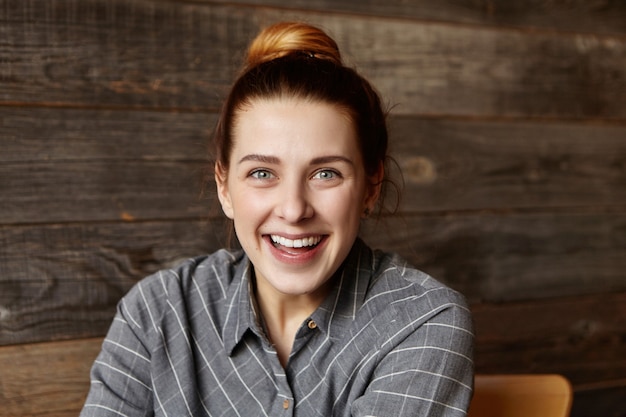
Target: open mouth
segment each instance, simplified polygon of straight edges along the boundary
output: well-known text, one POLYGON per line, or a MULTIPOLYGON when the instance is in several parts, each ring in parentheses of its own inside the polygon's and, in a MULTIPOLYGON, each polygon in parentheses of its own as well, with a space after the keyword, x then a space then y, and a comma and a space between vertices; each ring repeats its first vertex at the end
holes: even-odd
POLYGON ((303 249, 313 248, 319 244, 322 239, 322 236, 314 236, 306 237, 298 239, 290 239, 277 235, 270 235, 270 238, 275 247, 283 246, 282 247, 291 249, 298 248, 305 248, 303 249))

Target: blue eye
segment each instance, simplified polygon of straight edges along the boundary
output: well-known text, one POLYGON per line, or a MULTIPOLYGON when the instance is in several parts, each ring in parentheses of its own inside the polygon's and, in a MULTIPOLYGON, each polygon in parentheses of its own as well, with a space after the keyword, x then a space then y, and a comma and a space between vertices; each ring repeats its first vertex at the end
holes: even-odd
POLYGON ((250 174, 251 177, 256 179, 263 180, 270 179, 274 177, 272 173, 271 172, 267 170, 260 169, 258 170, 252 171, 250 174))
POLYGON ((317 172, 316 172, 313 178, 324 180, 329 180, 338 178, 340 176, 339 173, 333 170, 321 170, 317 172))

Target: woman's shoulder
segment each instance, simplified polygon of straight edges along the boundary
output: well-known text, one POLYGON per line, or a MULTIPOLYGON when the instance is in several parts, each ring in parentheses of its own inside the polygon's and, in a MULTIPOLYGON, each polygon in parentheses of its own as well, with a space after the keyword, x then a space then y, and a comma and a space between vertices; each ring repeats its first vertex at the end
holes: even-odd
POLYGON ((470 309, 463 295, 459 292, 414 266, 403 257, 395 253, 372 250, 371 269, 368 274, 370 278, 363 302, 352 325, 357 329, 374 329, 369 332, 376 341, 370 343, 380 348, 391 349, 404 340, 416 340, 420 343, 424 343, 423 337, 438 337, 444 334, 454 333, 460 349, 469 353, 471 349, 473 334, 473 326, 470 309))
POLYGON ((459 308, 463 310, 468 310, 467 303, 463 295, 443 282, 414 266, 402 256, 396 253, 373 250, 374 269, 368 294, 368 298, 384 297, 388 303, 399 305, 413 309, 427 309, 436 310, 448 307, 459 308))

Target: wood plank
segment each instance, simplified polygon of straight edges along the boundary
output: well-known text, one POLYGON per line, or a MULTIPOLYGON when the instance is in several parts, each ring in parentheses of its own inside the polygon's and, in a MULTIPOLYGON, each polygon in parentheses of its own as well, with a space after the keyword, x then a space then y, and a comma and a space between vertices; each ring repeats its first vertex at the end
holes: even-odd
MULTIPOLYGON (((117 301, 138 280, 155 271, 172 265, 185 258, 213 251, 225 245, 227 235, 225 218, 216 218, 207 223, 196 221, 177 221, 15 226, 0 227, 0 304, 3 308, 0 344, 42 341, 63 337, 86 337, 99 335, 107 328, 117 301)), ((626 242, 623 238, 626 227, 626 217, 623 213, 570 215, 536 214, 530 215, 492 214, 437 217, 419 216, 384 222, 363 232, 364 237, 371 246, 399 252, 415 265, 462 292, 474 303, 524 300, 626 291, 623 273, 626 267, 626 242)))
POLYGON ((21 224, 47 222, 98 221, 117 219, 130 221, 163 218, 202 218, 211 210, 219 211, 217 206, 201 201, 200 191, 206 163, 146 162, 131 161, 127 162, 108 162, 25 163, 15 164, 3 164, 0 168, 0 194, 4 195, 0 207, 0 222, 21 224))
POLYGON ((0 378, 0 390, 3 396, 1 416, 25 415, 32 416, 44 415, 49 416, 60 416, 79 411, 84 400, 89 386, 89 369, 99 350, 101 338, 76 341, 50 343, 34 345, 22 345, 3 349, 0 358, 2 369, 10 371, 5 374, 11 378, 0 378))
POLYGON ((2 146, 0 160, 1 164, 41 162, 69 163, 81 161, 116 162, 127 161, 202 162, 207 160, 211 133, 216 121, 215 113, 201 112, 103 110, 44 107, 2 107, 0 111, 0 135, 2 146))
POLYGON ((478 2, 471 0, 440 0, 436 1, 426 0, 393 0, 364 2, 360 0, 292 0, 287 3, 283 0, 198 0, 204 2, 283 7, 308 10, 362 14, 384 17, 482 25, 508 26, 520 28, 526 28, 607 34, 626 34, 626 3, 617 1, 609 2, 560 2, 540 0, 495 0, 478 2))
POLYGON ((27 416, 66 417, 78 415, 89 389, 89 370, 99 351, 102 342, 101 338, 13 346, 0 348, 0 367, 3 371, 0 375, 0 416, 4 417, 27 416))
MULTIPOLYGON (((0 108, 4 118, 0 128, 3 150, 0 154, 0 224, 42 223, 131 219, 191 218, 220 213, 210 177, 204 197, 200 198, 209 166, 207 148, 216 114, 47 108, 0 108)), ((496 122, 405 117, 392 117, 390 123, 392 153, 402 170, 405 184, 399 211, 405 214, 466 210, 583 207, 623 207, 626 202, 626 126, 619 124, 496 122)), ((392 194, 388 202, 396 202, 392 194)))
POLYGON ((583 391, 624 386, 626 374, 626 292, 616 292, 609 294, 585 295, 574 297, 501 304, 472 304, 472 312, 475 324, 476 342, 475 362, 477 372, 482 373, 560 373, 569 378, 577 391, 583 391))
POLYGON ((569 378, 574 388, 574 399, 571 416, 622 416, 626 387, 626 293, 618 292, 613 294, 585 295, 577 297, 502 304, 472 304, 476 336, 475 364, 478 373, 560 373, 569 378))
POLYGON ((3 150, 0 156, 0 223, 42 223, 75 221, 134 220, 150 218, 203 218, 212 209, 219 214, 215 199, 201 198, 204 178, 210 165, 208 161, 208 143, 215 116, 202 113, 192 113, 90 110, 47 108, 0 108, 3 116, 0 128, 3 150))
POLYGON ((226 222, 221 218, 209 222, 169 222, 77 224, 13 227, 0 227, 0 345, 44 341, 65 338, 79 338, 103 335, 110 324, 117 301, 140 279, 160 269, 167 268, 189 257, 215 251, 227 243, 226 222))
POLYGON ((4 3, 1 12, 4 63, 0 86, 0 100, 9 103, 41 103, 61 105, 167 108, 173 107, 202 109, 218 106, 220 93, 229 84, 238 65, 235 58, 239 56, 255 29, 244 27, 250 20, 249 12, 241 13, 238 8, 221 7, 216 10, 212 7, 171 2, 127 0, 65 0, 43 3, 31 0, 4 3))
POLYGON ((553 123, 494 121, 475 121, 397 117, 391 119, 390 127, 392 152, 402 171, 406 188, 402 196, 402 210, 408 212, 466 209, 508 209, 540 207, 541 208, 626 206, 626 125, 602 125, 578 123, 553 123))
POLYGON ((355 62, 381 91, 397 114, 618 119, 626 119, 626 41, 621 37, 603 37, 581 34, 566 36, 562 34, 495 30, 486 28, 397 20, 383 20, 374 17, 295 11, 291 10, 194 3, 150 2, 114 0, 59 0, 52 5, 27 0, 4 8, 2 35, 6 45, 6 64, 0 84, 0 103, 52 103, 56 105, 202 109, 219 107, 223 93, 231 81, 241 52, 260 27, 277 20, 302 19, 324 26, 337 38, 349 62, 355 62))
POLYGON ((459 213, 442 216, 403 216, 370 224, 364 230, 364 237, 375 246, 398 252, 407 258, 410 262, 461 292, 472 302, 502 302, 626 291, 624 272, 626 268, 626 215, 623 211, 604 213, 557 213, 459 213))
POLYGON ((594 389, 582 390, 575 392, 574 400, 570 417, 586 417, 593 416, 616 417, 622 417, 624 414, 624 398, 626 398, 626 383, 622 382, 620 385, 601 387, 601 386, 594 389))

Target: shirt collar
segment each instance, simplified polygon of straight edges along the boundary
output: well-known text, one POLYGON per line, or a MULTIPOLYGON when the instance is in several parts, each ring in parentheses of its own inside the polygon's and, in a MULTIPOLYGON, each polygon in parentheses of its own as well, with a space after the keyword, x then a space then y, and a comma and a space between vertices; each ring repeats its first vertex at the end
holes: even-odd
MULTIPOLYGON (((325 333, 332 339, 341 337, 354 320, 357 313, 364 302, 374 269, 374 257, 372 251, 361 239, 357 238, 346 259, 332 278, 335 282, 334 287, 319 308, 311 315, 311 319, 315 321, 319 330, 325 333)), ((241 341, 248 329, 260 337, 264 337, 262 327, 254 305, 252 289, 252 265, 246 255, 235 268, 232 284, 227 293, 227 300, 230 300, 228 316, 225 321, 223 333, 226 352, 231 355, 235 348, 241 341)))

